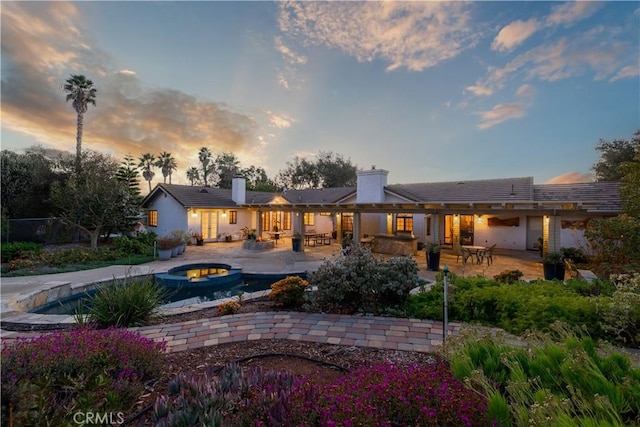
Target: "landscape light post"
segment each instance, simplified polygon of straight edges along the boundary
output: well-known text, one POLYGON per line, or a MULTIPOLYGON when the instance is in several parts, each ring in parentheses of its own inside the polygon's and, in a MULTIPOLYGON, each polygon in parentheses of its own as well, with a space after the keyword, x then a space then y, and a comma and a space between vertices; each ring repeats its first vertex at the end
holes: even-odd
POLYGON ((444 281, 443 279, 444 285, 444 290, 443 313, 443 345, 446 340, 447 331, 448 327, 448 277, 449 270, 447 265, 444 265, 443 269, 444 281))

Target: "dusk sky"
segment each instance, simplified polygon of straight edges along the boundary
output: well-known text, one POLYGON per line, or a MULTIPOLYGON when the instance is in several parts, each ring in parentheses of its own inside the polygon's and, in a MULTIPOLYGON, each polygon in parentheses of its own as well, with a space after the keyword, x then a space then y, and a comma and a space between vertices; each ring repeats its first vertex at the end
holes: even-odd
MULTIPOLYGON (((188 183, 185 170, 198 165, 197 152, 204 145, 215 154, 233 151, 244 166, 262 166, 271 179, 297 155, 311 158, 320 151, 331 151, 349 159, 360 168, 369 169, 372 165, 389 171, 388 184, 533 176, 536 183, 586 181, 599 154, 594 149, 599 139, 629 139, 640 126, 640 5, 636 2, 76 2, 1 2, 2 148, 17 151, 36 144, 75 153, 76 115, 60 86, 73 74, 82 74, 95 82, 98 103, 85 114, 83 148, 109 153, 120 160, 127 154, 171 152, 179 161, 172 183, 188 183)), ((163 180, 158 169, 154 183, 163 180)))

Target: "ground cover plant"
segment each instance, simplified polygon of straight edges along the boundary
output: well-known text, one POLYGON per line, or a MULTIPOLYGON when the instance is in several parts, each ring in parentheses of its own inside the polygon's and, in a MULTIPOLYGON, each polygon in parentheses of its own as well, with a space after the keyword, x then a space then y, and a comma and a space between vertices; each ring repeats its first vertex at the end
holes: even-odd
POLYGON ((73 414, 79 412, 97 412, 124 411, 131 406, 144 389, 144 383, 159 375, 164 357, 164 345, 123 329, 110 329, 98 330, 87 327, 79 327, 69 330, 61 330, 29 340, 22 340, 3 347, 1 355, 2 363, 2 420, 10 425, 20 426, 73 425, 73 414))
POLYGON ((485 332, 477 331, 449 340, 441 353, 450 363, 453 374, 481 392, 488 400, 488 415, 502 426, 558 425, 567 426, 619 426, 640 424, 640 369, 632 365, 630 358, 608 345, 598 347, 593 339, 581 332, 555 324, 553 334, 530 334, 516 346, 504 336, 492 336, 485 332))
POLYGON ((447 363, 442 360, 434 360, 431 364, 402 366, 386 362, 362 367, 326 385, 319 385, 303 377, 295 377, 283 371, 266 371, 256 367, 245 372, 236 364, 227 365, 217 377, 207 374, 197 378, 179 374, 171 381, 168 395, 159 397, 154 406, 152 419, 156 425, 165 427, 189 425, 278 426, 348 426, 352 425, 381 426, 411 425, 416 426, 488 426, 493 425, 486 415, 486 400, 451 375, 447 363))

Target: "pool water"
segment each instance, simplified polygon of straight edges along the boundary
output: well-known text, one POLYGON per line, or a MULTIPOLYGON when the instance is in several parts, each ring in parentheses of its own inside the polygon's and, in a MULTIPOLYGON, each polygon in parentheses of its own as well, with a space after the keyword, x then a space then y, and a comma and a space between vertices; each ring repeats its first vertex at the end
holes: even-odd
MULTIPOLYGON (((239 280, 213 284, 206 284, 198 286, 186 286, 164 285, 156 279, 159 284, 168 291, 168 299, 160 308, 172 308, 218 300, 235 296, 241 293, 247 293, 268 290, 272 284, 290 275, 305 277, 307 274, 241 274, 239 280)), ((87 313, 89 306, 89 300, 95 291, 67 297, 36 308, 30 312, 41 314, 64 314, 71 315, 77 312, 87 313)))

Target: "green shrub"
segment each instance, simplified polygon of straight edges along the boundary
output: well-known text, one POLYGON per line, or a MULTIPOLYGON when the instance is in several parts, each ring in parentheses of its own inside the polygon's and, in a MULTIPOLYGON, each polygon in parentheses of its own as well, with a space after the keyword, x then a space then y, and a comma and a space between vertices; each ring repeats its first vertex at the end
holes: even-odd
POLYGON ((420 285, 421 281, 417 274, 419 270, 416 261, 409 257, 390 258, 387 262, 383 259, 376 260, 369 250, 353 246, 349 252, 342 256, 335 256, 322 264, 316 271, 309 274, 308 279, 310 285, 317 288, 313 295, 312 305, 322 311, 353 313, 360 311, 375 313, 385 312, 390 306, 403 304, 406 300, 411 289, 420 285))
POLYGON ((579 264, 587 264, 588 260, 587 256, 582 248, 568 247, 561 247, 560 251, 565 259, 571 259, 574 263, 579 264))
POLYGON ((150 316, 163 302, 167 296, 167 291, 159 287, 152 278, 148 277, 143 279, 127 277, 121 280, 115 280, 110 284, 99 286, 95 294, 89 298, 90 307, 88 314, 88 321, 104 328, 109 326, 128 327, 144 325, 150 316))
POLYGON ((308 287, 308 282, 300 277, 294 276, 290 276, 271 284, 271 293, 269 294, 269 298, 279 305, 286 308, 296 308, 302 306, 304 302, 304 297, 305 291, 308 287))
POLYGON ((565 281, 565 286, 572 290, 574 292, 583 296, 611 296, 615 290, 615 286, 611 280, 594 280, 590 282, 580 279, 571 279, 565 281))
POLYGON ((118 412, 130 410, 137 398, 144 390, 144 384, 160 374, 164 359, 164 343, 156 343, 135 333, 120 329, 95 330, 90 328, 76 328, 69 330, 58 331, 29 340, 25 339, 12 344, 3 343, 1 380, 2 388, 2 414, 3 424, 11 418, 14 426, 41 425, 75 425, 72 414, 82 411, 118 412))
POLYGON ((494 280, 500 283, 504 283, 509 284, 518 282, 523 275, 522 271, 516 270, 506 270, 494 276, 494 280))
POLYGON ((489 332, 472 334, 448 340, 441 354, 450 362, 452 371, 456 377, 473 385, 489 398, 489 416, 499 421, 498 425, 510 426, 551 425, 581 426, 586 425, 634 425, 640 416, 640 369, 634 368, 629 358, 610 347, 597 348, 594 341, 590 338, 567 330, 557 324, 554 330, 555 339, 548 335, 529 336, 529 342, 515 348, 505 342, 505 337, 491 336, 489 332))
POLYGON ((3 243, 0 248, 1 254, 1 259, 3 263, 6 263, 26 255, 30 257, 42 251, 43 245, 39 243, 29 242, 11 242, 9 243, 3 243))
POLYGON ((616 288, 611 298, 607 299, 602 298, 598 300, 597 311, 601 318, 600 324, 603 330, 611 336, 618 342, 626 346, 636 348, 640 347, 640 273, 633 274, 623 274, 610 276, 616 288))
MULTIPOLYGON (((509 332, 520 334, 528 330, 548 331, 551 324, 559 320, 575 326, 587 325, 591 334, 597 337, 603 336, 596 310, 596 300, 578 295, 561 283, 540 281, 529 283, 498 284, 494 279, 477 278, 456 278, 449 288, 450 301, 448 305, 450 319, 467 322, 475 322, 502 328, 509 332)), ((405 310, 410 317, 442 319, 443 290, 442 285, 435 285, 429 292, 410 296, 405 310)))
POLYGON ((227 301, 217 306, 216 312, 220 315, 229 315, 238 313, 242 307, 240 303, 235 301, 227 301))
POLYGON ((153 246, 151 245, 145 244, 142 240, 135 238, 124 236, 114 239, 114 243, 116 250, 123 254, 151 254, 153 250, 153 246))

